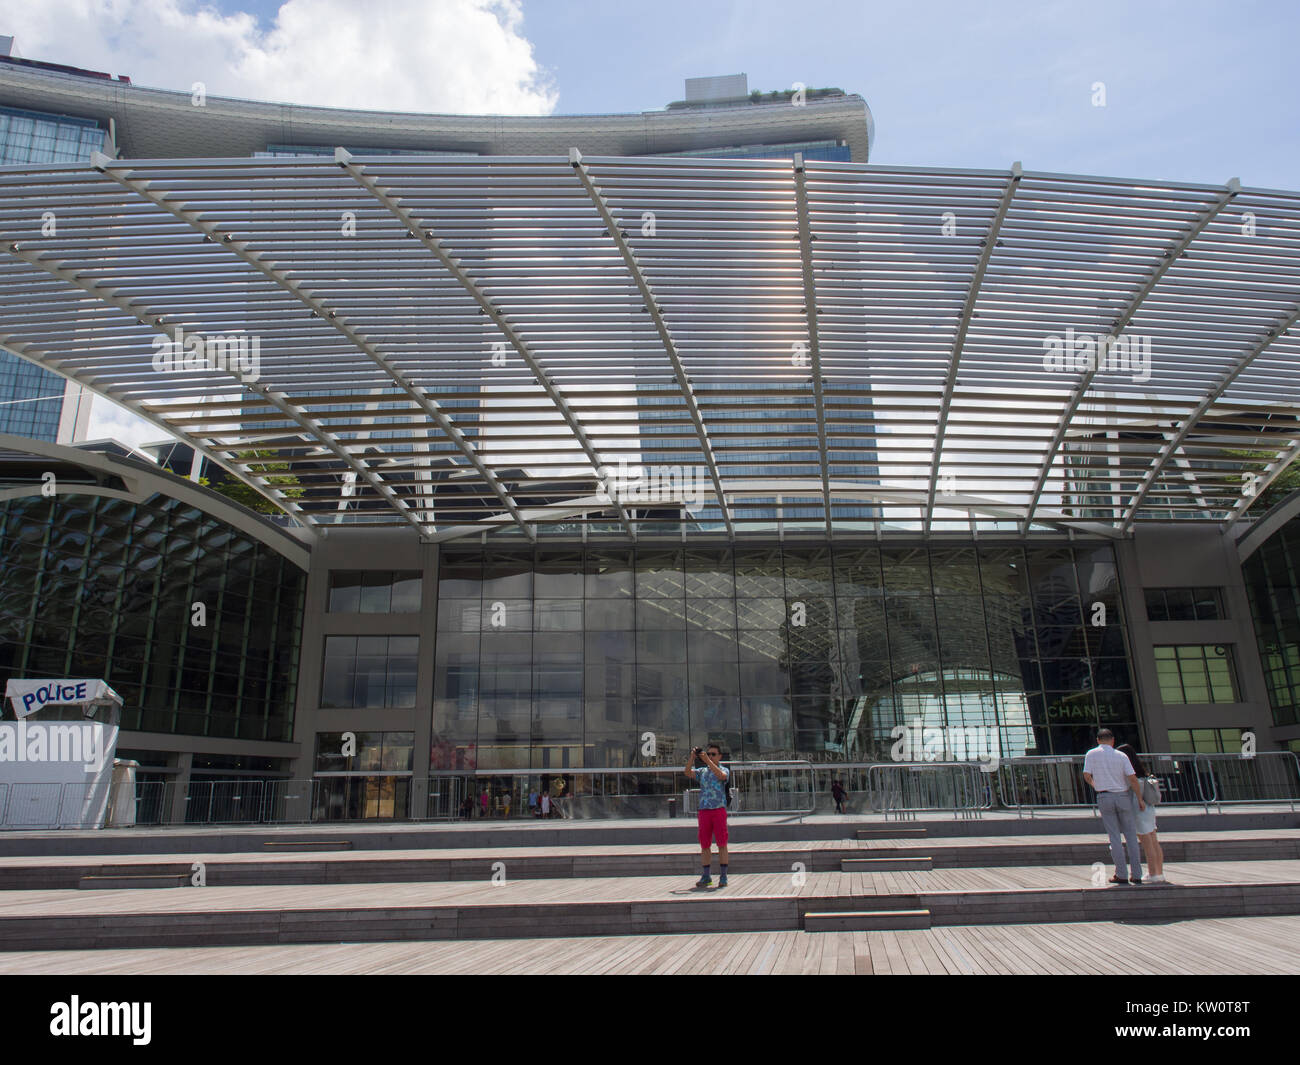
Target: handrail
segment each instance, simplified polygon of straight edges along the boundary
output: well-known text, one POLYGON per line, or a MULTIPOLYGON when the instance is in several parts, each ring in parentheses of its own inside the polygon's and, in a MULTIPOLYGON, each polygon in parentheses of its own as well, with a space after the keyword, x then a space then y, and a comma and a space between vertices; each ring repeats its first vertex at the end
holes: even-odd
MULTIPOLYGON (((818 763, 791 759, 724 763, 733 770, 734 815, 783 813, 801 817, 814 813, 828 776, 844 780, 847 791, 890 817, 942 811, 973 818, 997 804, 1021 817, 1045 810, 1096 809, 1095 795, 1082 779, 1083 755, 1024 756, 1002 760, 996 773, 985 772, 979 762, 818 763)), ((170 824, 299 823, 352 819, 323 816, 328 777, 307 778, 192 778, 178 804, 175 781, 116 781, 110 786, 107 803, 114 828, 170 824), (119 809, 131 809, 131 800, 122 801, 121 788, 134 789, 134 817, 124 825, 114 819, 119 809)), ((435 770, 428 775, 427 810, 394 811, 394 821, 456 817, 468 784, 495 778, 569 778, 573 787, 556 804, 562 815, 661 817, 667 799, 678 799, 685 813, 694 791, 680 767, 654 766, 541 770, 435 770)), ((1162 783, 1161 807, 1203 806, 1207 813, 1238 805, 1285 802, 1293 812, 1300 801, 1300 758, 1290 751, 1260 751, 1250 757, 1219 753, 1154 752, 1141 755, 1148 771, 1162 783)), ((0 782, 0 825, 10 828, 47 829, 70 823, 68 813, 84 807, 90 784, 59 782, 0 782)), ((521 815, 527 808, 511 805, 521 815)))
MULTIPOLYGON (((1161 806, 1203 806, 1208 814, 1212 807, 1253 803, 1286 802, 1293 811, 1300 798, 1300 760, 1290 751, 1261 751, 1251 756, 1223 753, 1155 752, 1139 753, 1147 772, 1161 783, 1161 806), (1262 790, 1272 790, 1274 794, 1260 794, 1262 790), (1243 790, 1257 793, 1243 795, 1243 790)), ((1096 808, 1095 794, 1082 778, 1084 755, 1032 756, 1003 761, 998 774, 1001 805, 1021 815, 1039 810, 1096 808), (1068 767, 1062 772, 1036 772, 1049 765, 1068 767)))
POLYGON ((982 772, 978 762, 936 762, 910 762, 878 763, 869 767, 868 778, 872 792, 877 794, 887 820, 892 814, 901 819, 914 820, 917 812, 952 812, 955 818, 980 818, 983 810, 991 809, 993 800, 989 774, 982 772))

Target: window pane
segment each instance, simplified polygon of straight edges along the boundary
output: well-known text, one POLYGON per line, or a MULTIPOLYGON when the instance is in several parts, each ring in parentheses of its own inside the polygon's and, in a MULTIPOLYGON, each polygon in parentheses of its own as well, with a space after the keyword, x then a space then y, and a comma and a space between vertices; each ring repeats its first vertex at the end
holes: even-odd
POLYGON ((1192 590, 1184 588, 1166 589, 1165 595, 1168 608, 1168 620, 1177 621, 1195 620, 1195 611, 1192 590))
POLYGON ((388 572, 369 571, 363 573, 360 594, 360 613, 388 613, 391 597, 392 574, 388 572))
POLYGON ((362 573, 350 571, 337 571, 330 574, 329 604, 328 611, 338 613, 354 613, 359 610, 361 579, 362 573))
POLYGON ((581 631, 583 627, 583 604, 581 599, 559 599, 543 600, 539 599, 534 602, 534 628, 538 631, 581 631))
POLYGON ((393 575, 390 612, 395 613, 418 613, 421 606, 422 580, 420 572, 400 572, 393 575))
POLYGON ((1148 620, 1153 621, 1168 621, 1168 611, 1164 591, 1160 589, 1148 589, 1145 593, 1148 620))

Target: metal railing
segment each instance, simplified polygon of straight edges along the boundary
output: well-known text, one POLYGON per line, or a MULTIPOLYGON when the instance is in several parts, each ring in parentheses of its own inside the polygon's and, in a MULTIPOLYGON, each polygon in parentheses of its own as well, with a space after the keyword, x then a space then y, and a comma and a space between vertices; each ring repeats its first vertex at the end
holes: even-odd
MULTIPOLYGON (((1140 755, 1147 773, 1159 781, 1162 807, 1203 806, 1209 813, 1211 808, 1246 803, 1286 803, 1293 811, 1300 798, 1300 762, 1292 751, 1257 752, 1253 757, 1216 753, 1149 753, 1140 755)), ((1003 762, 997 774, 1001 805, 1022 815, 1040 810, 1096 807, 1095 791, 1082 779, 1084 755, 1019 758, 1003 762)))
MULTIPOLYGON (((191 779, 178 805, 175 781, 116 781, 109 790, 105 824, 114 827, 184 824, 279 824, 345 820, 450 820, 466 816, 529 819, 528 795, 547 783, 554 798, 552 817, 576 819, 659 818, 668 813, 670 800, 682 814, 692 814, 697 790, 678 765, 587 770, 480 770, 436 771, 427 777, 428 794, 416 807, 414 778, 317 777, 310 779, 191 779)), ((996 772, 983 772, 978 762, 812 763, 805 761, 729 762, 734 795, 730 813, 802 816, 834 808, 830 793, 832 779, 845 785, 849 811, 883 813, 886 818, 914 819, 917 813, 951 813, 956 817, 977 818, 996 805, 1032 817, 1037 811, 1096 809, 1095 794, 1082 778, 1083 754, 1003 759, 996 772)), ((1228 754, 1149 753, 1142 755, 1146 770, 1160 782, 1162 807, 1203 807, 1207 812, 1244 804, 1286 804, 1293 812, 1300 801, 1300 760, 1292 752, 1268 751, 1249 758, 1228 754)), ((99 827, 83 823, 92 785, 88 783, 0 783, 0 825, 10 828, 99 827)))
MULTIPOLYGON (((787 760, 783 761, 761 761, 723 764, 730 770, 729 780, 732 790, 732 800, 728 808, 729 816, 772 814, 803 818, 816 812, 816 779, 812 762, 787 760)), ((690 788, 685 791, 684 813, 696 812, 699 789, 690 788)))
POLYGON ((957 818, 980 818, 983 811, 993 807, 992 773, 982 772, 977 762, 923 762, 919 763, 883 763, 870 766, 868 772, 869 785, 878 807, 887 819, 914 820, 918 812, 950 812, 957 818))
MULTIPOLYGON (((670 800, 682 814, 694 812, 696 790, 680 765, 600 769, 435 771, 429 775, 427 815, 429 819, 469 819, 502 817, 525 818, 536 815, 528 802, 530 794, 541 787, 544 779, 549 783, 554 817, 578 819, 619 818, 658 818, 668 813, 670 800)), ((803 817, 815 811, 816 780, 811 762, 793 761, 723 762, 732 771, 733 799, 731 814, 784 814, 803 817)))
POLYGON ((547 784, 551 798, 551 816, 556 819, 659 818, 668 813, 670 800, 682 811, 689 783, 680 766, 603 768, 599 769, 514 769, 435 771, 428 776, 427 819, 531 818, 537 815, 537 810, 529 806, 529 797, 547 784))

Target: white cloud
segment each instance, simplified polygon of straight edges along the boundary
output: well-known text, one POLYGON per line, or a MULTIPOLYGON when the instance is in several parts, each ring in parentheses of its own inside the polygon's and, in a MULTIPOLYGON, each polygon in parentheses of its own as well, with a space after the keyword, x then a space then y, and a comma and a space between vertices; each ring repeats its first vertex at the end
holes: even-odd
POLYGON ((253 15, 242 12, 227 15, 189 0, 45 0, 8 11, 3 31, 14 35, 18 55, 130 76, 135 84, 187 91, 200 80, 208 95, 389 111, 464 113, 547 114, 554 111, 559 95, 534 58, 524 31, 519 0, 285 0, 272 26, 262 29, 253 15))
MULTIPOLYGON (((546 114, 553 112, 559 97, 525 37, 519 0, 285 0, 270 27, 261 28, 252 13, 225 14, 190 0, 43 0, 7 10, 0 31, 14 35, 16 55, 130 76, 134 84, 189 92, 194 82, 203 81, 207 95, 388 111, 461 113, 546 114)), ((100 397, 94 397, 88 431, 91 439, 110 437, 132 445, 163 438, 163 431, 100 397)))
POLYGON ((166 439, 170 434, 101 396, 93 396, 86 436, 89 440, 111 439, 133 447, 146 443, 166 439))

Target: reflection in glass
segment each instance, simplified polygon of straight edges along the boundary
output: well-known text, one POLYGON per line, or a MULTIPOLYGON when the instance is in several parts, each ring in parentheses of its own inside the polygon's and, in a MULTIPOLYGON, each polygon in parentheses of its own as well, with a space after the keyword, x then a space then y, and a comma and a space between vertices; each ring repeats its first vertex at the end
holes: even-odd
POLYGON ((1085 610, 1095 596, 1118 596, 1111 548, 1066 548, 1022 547, 748 548, 592 547, 492 552, 477 572, 471 559, 447 563, 441 574, 448 582, 484 580, 483 597, 445 596, 439 607, 439 642, 435 654, 435 729, 448 759, 486 757, 496 766, 639 764, 641 734, 655 732, 659 765, 683 759, 686 744, 724 734, 740 757, 888 760, 898 724, 989 730, 1005 756, 1050 751, 1056 729, 1095 728, 1098 721, 1136 721, 1117 597, 1103 627, 1092 626, 1085 610), (477 721, 477 755, 468 725, 477 721))

